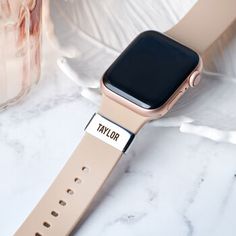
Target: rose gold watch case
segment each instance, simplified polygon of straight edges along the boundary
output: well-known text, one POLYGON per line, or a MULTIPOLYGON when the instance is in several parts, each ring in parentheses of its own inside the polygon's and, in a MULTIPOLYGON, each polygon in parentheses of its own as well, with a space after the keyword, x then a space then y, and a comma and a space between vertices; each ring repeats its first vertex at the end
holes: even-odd
POLYGON ((141 115, 145 117, 149 117, 151 119, 156 119, 161 117, 165 115, 174 105, 187 90, 189 87, 193 87, 199 83, 199 78, 200 74, 202 71, 203 67, 203 63, 200 55, 198 53, 199 57, 199 62, 197 66, 184 81, 179 87, 166 102, 166 103, 161 106, 161 107, 154 109, 146 109, 141 107, 126 99, 115 93, 106 87, 103 82, 103 79, 101 79, 101 92, 106 96, 118 103, 141 115), (196 79, 196 84, 195 82, 196 79))

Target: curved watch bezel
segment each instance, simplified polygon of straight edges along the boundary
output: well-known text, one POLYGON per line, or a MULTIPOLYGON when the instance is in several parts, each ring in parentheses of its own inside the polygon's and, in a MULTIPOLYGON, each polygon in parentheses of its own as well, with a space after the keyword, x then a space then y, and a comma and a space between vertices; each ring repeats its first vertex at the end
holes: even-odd
POLYGON ((137 105, 134 103, 117 94, 106 87, 102 78, 100 82, 101 92, 106 96, 118 103, 141 115, 155 119, 159 118, 165 115, 173 106, 179 99, 187 90, 190 86, 190 81, 194 75, 198 75, 202 71, 203 67, 203 63, 200 55, 197 53, 199 57, 199 61, 197 66, 196 67, 189 75, 184 81, 169 98, 163 105, 155 109, 146 109, 137 105))

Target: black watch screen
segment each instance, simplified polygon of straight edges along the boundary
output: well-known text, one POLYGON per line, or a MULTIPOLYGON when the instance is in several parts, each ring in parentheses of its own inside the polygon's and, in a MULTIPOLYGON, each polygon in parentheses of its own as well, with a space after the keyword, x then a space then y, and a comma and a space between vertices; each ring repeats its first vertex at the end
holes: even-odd
POLYGON ((104 84, 108 89, 141 107, 147 109, 155 109, 161 107, 171 96, 186 79, 197 66, 199 62, 199 55, 191 49, 156 31, 146 31, 138 36, 115 61, 104 74, 103 79, 104 84))

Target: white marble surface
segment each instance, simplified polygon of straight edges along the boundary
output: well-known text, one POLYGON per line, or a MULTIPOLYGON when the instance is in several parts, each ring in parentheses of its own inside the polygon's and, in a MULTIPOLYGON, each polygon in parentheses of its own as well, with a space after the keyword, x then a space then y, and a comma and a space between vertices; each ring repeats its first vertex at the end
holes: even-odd
MULTIPOLYGON (((120 162, 106 185, 99 195, 94 205, 94 210, 75 234, 82 236, 108 236, 112 235, 137 236, 160 236, 236 236, 236 215, 236 145, 212 141, 198 136, 180 133, 178 128, 165 128, 146 126, 137 137, 129 151, 120 162)), ((46 50, 43 74, 41 82, 31 93, 24 102, 0 114, 0 213, 0 236, 7 236, 12 235, 32 209, 58 173, 82 137, 84 128, 92 114, 96 111, 97 107, 82 97, 77 86, 64 75, 58 68, 56 64, 57 55, 50 50, 46 50)), ((230 128, 235 128, 233 120, 230 115, 230 108, 228 105, 225 109, 225 114, 229 114, 225 119, 225 127, 229 123, 230 128)), ((231 63, 230 77, 234 76, 234 61, 227 60, 231 63)), ((222 72, 227 69, 219 63, 218 69, 222 72)), ((222 97, 222 103, 226 103, 222 97)))

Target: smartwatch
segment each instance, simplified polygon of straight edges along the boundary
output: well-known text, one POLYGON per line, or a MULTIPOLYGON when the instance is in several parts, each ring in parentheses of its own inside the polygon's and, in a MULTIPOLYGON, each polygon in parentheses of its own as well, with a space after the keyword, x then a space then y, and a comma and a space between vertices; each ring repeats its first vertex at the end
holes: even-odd
POLYGON ((210 46, 234 21, 236 14, 236 0, 199 0, 185 17, 175 26, 164 34, 154 31, 146 31, 137 36, 134 40, 115 61, 104 74, 101 81, 102 101, 98 111, 88 123, 85 129, 85 134, 78 146, 51 186, 35 208, 15 234, 15 236, 61 236, 70 235, 72 231, 83 218, 96 194, 102 186, 123 154, 132 142, 135 136, 145 123, 160 118, 166 114, 176 102, 189 88, 197 85, 200 80, 200 74, 203 67, 201 58, 210 46))

